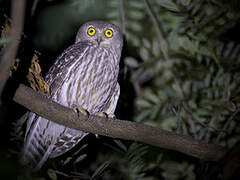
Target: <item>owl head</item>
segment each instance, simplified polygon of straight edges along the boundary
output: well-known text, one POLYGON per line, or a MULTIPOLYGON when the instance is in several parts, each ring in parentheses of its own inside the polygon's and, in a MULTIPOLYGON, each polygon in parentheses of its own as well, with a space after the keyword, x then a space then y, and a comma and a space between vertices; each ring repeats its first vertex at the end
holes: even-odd
POLYGON ((121 51, 123 43, 123 36, 120 29, 115 25, 108 22, 100 21, 91 21, 82 25, 78 31, 76 38, 75 43, 83 42, 87 42, 92 43, 97 46, 100 47, 114 47, 117 51, 118 49, 121 51))

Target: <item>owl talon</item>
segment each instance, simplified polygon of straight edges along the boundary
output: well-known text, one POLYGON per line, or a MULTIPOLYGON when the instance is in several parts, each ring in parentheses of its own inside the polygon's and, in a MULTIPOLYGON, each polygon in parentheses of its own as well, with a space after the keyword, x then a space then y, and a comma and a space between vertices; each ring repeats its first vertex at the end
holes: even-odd
POLYGON ((99 112, 95 114, 95 115, 109 119, 109 118, 114 119, 116 119, 116 116, 113 114, 108 114, 105 112, 99 112))
POLYGON ((79 117, 81 116, 78 114, 82 113, 85 117, 86 115, 88 119, 90 114, 86 109, 85 109, 81 107, 78 107, 74 109, 78 116, 79 117))
POLYGON ((105 112, 99 112, 94 115, 98 116, 103 117, 105 118, 108 118, 108 114, 105 112))
POLYGON ((114 114, 113 114, 108 114, 108 118, 114 119, 115 121, 116 117, 114 114))

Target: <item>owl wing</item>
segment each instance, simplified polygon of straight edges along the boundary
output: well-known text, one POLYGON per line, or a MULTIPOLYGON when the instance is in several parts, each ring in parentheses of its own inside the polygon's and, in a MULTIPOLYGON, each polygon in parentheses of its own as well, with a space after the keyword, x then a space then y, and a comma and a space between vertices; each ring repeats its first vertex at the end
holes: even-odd
MULTIPOLYGON (((23 164, 27 166, 36 170, 40 168, 51 155, 54 150, 56 151, 56 147, 55 145, 61 136, 65 133, 65 135, 73 135, 77 134, 81 137, 74 140, 78 142, 87 134, 83 132, 79 134, 80 131, 72 130, 74 131, 67 132, 69 128, 59 125, 46 119, 41 117, 34 113, 30 113, 28 118, 26 131, 24 143, 24 146, 21 153, 21 160, 23 164)), ((45 78, 45 80, 48 84, 50 86, 51 92, 50 98, 53 98, 54 94, 58 91, 65 79, 65 76, 67 72, 67 68, 73 63, 76 57, 81 58, 87 48, 87 44, 83 43, 79 43, 71 46, 64 51, 57 59, 54 64, 50 69, 45 78)), ((58 155, 62 154, 62 152, 58 152, 51 156, 55 157, 58 155)), ((64 139, 69 138, 63 136, 64 139)))
POLYGON ((115 88, 113 89, 113 93, 111 97, 109 105, 106 109, 105 112, 108 114, 114 114, 117 104, 119 96, 120 96, 120 87, 118 83, 117 83, 115 88))
POLYGON ((73 45, 68 48, 60 55, 52 66, 49 71, 46 75, 45 80, 49 86, 51 90, 51 96, 53 96, 59 87, 60 89, 61 87, 61 86, 65 78, 64 78, 67 73, 67 69, 75 62, 76 58, 81 59, 82 57, 85 53, 89 45, 90 44, 81 42, 73 45))

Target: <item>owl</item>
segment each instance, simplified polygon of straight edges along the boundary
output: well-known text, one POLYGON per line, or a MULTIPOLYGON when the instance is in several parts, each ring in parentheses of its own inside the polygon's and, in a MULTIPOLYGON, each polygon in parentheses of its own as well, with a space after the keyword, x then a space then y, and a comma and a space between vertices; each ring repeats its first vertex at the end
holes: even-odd
MULTIPOLYGON (((64 106, 71 108, 75 108, 80 107, 87 110, 91 114, 96 114, 102 112, 109 114, 114 114, 117 103, 120 93, 120 87, 117 81, 119 70, 119 64, 123 42, 123 37, 120 29, 116 26, 110 23, 102 21, 91 21, 82 25, 78 31, 76 38, 75 43, 66 49, 57 59, 46 75, 45 79, 51 90, 49 97, 54 101, 64 106)), ((72 148, 88 134, 88 133, 66 127, 48 120, 32 112, 28 116, 26 131, 23 148, 20 157, 23 164, 35 170, 39 170, 48 158, 54 158, 63 154, 72 148)))

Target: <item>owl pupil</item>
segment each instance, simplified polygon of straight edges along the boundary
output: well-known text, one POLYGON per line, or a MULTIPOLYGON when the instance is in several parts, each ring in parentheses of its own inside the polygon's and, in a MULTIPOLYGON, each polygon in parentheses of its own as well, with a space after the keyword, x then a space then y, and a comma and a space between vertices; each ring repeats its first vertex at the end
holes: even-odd
POLYGON ((93 30, 90 30, 90 33, 93 33, 93 30))
POLYGON ((109 35, 112 33, 108 32, 106 33, 109 35))

